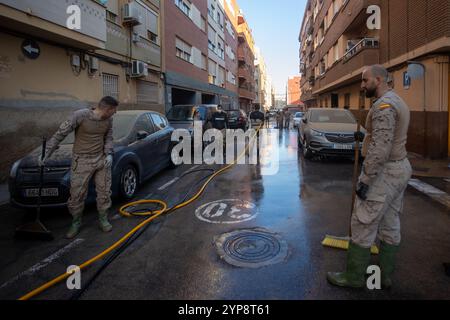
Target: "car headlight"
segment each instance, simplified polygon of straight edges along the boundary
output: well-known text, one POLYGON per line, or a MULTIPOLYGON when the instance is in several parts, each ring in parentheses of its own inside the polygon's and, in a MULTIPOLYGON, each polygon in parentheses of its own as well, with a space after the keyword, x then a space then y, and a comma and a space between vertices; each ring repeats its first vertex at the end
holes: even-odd
POLYGON ((12 167, 10 171, 10 177, 12 178, 16 178, 17 174, 17 171, 20 165, 20 160, 19 160, 15 162, 12 167))
POLYGON ((314 136, 319 137, 323 137, 324 135, 324 133, 314 130, 311 129, 311 135, 314 136))

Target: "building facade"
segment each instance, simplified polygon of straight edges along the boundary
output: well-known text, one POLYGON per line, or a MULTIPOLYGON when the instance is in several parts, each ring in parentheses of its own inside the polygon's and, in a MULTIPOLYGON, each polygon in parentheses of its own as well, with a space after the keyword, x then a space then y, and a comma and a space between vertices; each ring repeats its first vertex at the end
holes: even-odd
POLYGON ((144 0, 140 1, 110 0, 104 5, 98 1, 88 0, 68 1, 50 0, 36 1, 26 0, 22 1, 0 0, 0 41, 2 45, 0 56, 0 141, 2 147, 11 151, 2 157, 0 168, 3 178, 11 163, 38 146, 42 136, 52 134, 63 120, 76 109, 93 106, 106 94, 118 99, 121 109, 148 109, 164 112, 164 88, 162 80, 161 27, 162 19, 159 0, 144 0), (70 29, 67 22, 80 21, 80 28, 70 29), (70 5, 76 5, 72 10, 67 13, 70 5))
POLYGON ((288 83, 287 104, 290 105, 300 105, 302 104, 300 99, 301 95, 301 85, 300 87, 301 77, 299 76, 293 76, 288 78, 288 83))
POLYGON ((166 0, 164 4, 165 26, 164 39, 164 60, 166 91, 166 112, 174 105, 199 104, 222 104, 225 109, 232 109, 237 107, 237 88, 227 84, 226 35, 225 25, 226 21, 223 5, 219 0, 197 0, 193 1, 179 0, 166 0))
POLYGON ((349 107, 363 124, 371 103, 360 89, 361 74, 365 66, 375 64, 383 64, 391 74, 391 84, 395 90, 406 102, 411 110, 411 122, 408 141, 408 150, 431 158, 442 158, 450 155, 449 135, 450 71, 449 67, 450 47, 450 3, 446 1, 425 0, 421 1, 369 0, 310 0, 307 4, 300 32, 300 60, 302 99, 308 107, 333 107, 338 108, 349 107), (425 70, 424 75, 418 72, 416 77, 412 77, 412 66, 425 70), (368 20, 375 23, 374 28, 368 28, 368 20))
POLYGON ((248 112, 252 109, 254 100, 256 99, 255 89, 254 66, 255 55, 254 54, 254 42, 251 30, 242 12, 238 13, 238 50, 237 48, 239 65, 238 69, 239 85, 239 100, 240 108, 248 112))

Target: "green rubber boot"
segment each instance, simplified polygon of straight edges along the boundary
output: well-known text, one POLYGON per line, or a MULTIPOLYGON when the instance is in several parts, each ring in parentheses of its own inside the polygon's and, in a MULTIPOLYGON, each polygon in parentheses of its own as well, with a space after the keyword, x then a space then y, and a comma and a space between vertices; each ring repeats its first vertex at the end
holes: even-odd
POLYGON ((109 232, 112 230, 112 226, 109 222, 108 219, 108 211, 100 211, 99 214, 99 225, 100 229, 104 232, 109 232))
POLYGON ((346 271, 341 273, 333 272, 328 272, 327 279, 331 284, 342 287, 360 288, 364 287, 366 283, 365 278, 366 271, 369 264, 371 255, 370 248, 364 248, 350 242, 348 251, 347 260, 347 264, 346 271))
POLYGON ((73 215, 73 218, 72 223, 67 233, 66 234, 66 238, 68 239, 72 239, 78 235, 82 222, 82 214, 75 214, 77 215, 73 215))
POLYGON ((380 251, 379 260, 381 272, 381 284, 383 289, 389 289, 392 285, 391 275, 394 272, 395 266, 396 255, 400 246, 391 245, 381 241, 380 247, 380 251))

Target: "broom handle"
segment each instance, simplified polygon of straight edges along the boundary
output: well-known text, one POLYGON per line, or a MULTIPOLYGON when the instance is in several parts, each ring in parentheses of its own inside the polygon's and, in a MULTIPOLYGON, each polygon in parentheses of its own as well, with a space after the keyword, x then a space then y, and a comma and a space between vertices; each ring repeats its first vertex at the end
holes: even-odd
MULTIPOLYGON (((42 200, 42 193, 44 174, 44 165, 43 165, 39 167, 40 171, 39 185, 38 194, 38 199, 37 208, 36 221, 39 221, 40 217, 40 212, 42 200)), ((44 160, 45 156, 46 148, 46 137, 43 137, 42 139, 42 143, 41 160, 44 160)))
MULTIPOLYGON (((354 168, 353 175, 352 196, 352 201, 350 213, 349 234, 350 238, 352 236, 351 225, 351 219, 356 199, 356 191, 359 167, 359 159, 360 143, 359 141, 355 141, 355 155, 354 168)), ((357 132, 360 132, 361 126, 358 120, 357 125, 357 132)))

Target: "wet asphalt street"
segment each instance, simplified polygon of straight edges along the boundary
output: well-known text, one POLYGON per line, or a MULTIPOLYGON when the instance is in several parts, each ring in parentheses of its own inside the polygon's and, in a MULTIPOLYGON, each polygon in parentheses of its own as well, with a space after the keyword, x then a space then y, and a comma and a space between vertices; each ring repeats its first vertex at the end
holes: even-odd
MULTIPOLYGON (((279 174, 264 177, 259 166, 238 165, 215 179, 197 201, 169 215, 163 216, 151 224, 149 228, 102 272, 82 295, 81 299, 300 299, 450 299, 450 277, 445 275, 442 262, 450 262, 450 215, 447 209, 411 188, 407 189, 402 225, 403 243, 399 254, 398 267, 394 277, 394 287, 389 291, 350 290, 333 287, 326 282, 326 272, 344 270, 346 252, 323 247, 321 242, 326 234, 341 236, 347 235, 351 200, 351 179, 353 165, 351 161, 334 159, 305 161, 298 150, 296 131, 284 132, 279 138, 279 174)), ((62 238, 71 220, 66 209, 44 211, 44 222, 54 233, 56 240, 49 242, 13 240, 13 230, 23 220, 24 212, 6 205, 0 208, 0 299, 15 299, 65 271, 69 265, 78 265, 94 256, 134 227, 142 219, 117 216, 117 209, 122 203, 115 203, 112 221, 115 230, 109 234, 102 234, 97 228, 95 207, 87 207, 82 233, 73 241, 62 238)), ((180 180, 175 179, 189 170, 198 170, 209 166, 186 166, 165 170, 140 189, 138 198, 165 199, 171 205, 180 202, 188 192, 193 193, 200 186, 195 184, 210 172, 198 171, 180 180)), ((36 299, 70 299, 75 292, 68 290, 64 281, 40 295, 36 299)), ((101 260, 82 272, 82 284, 86 283, 101 266, 101 260)))

